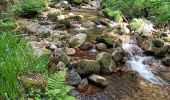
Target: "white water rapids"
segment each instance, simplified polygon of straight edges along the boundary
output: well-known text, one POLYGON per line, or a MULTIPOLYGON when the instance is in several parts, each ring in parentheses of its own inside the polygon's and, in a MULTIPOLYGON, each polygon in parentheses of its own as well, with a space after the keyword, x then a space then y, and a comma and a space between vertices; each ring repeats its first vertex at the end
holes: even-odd
POLYGON ((136 41, 131 40, 130 39, 131 43, 124 43, 122 46, 122 47, 124 50, 126 54, 125 60, 126 58, 126 64, 128 68, 136 72, 142 77, 146 80, 150 82, 155 84, 159 84, 161 85, 166 84, 166 82, 158 76, 153 73, 151 69, 152 64, 159 66, 157 67, 162 67, 163 69, 163 66, 160 61, 155 59, 154 57, 150 56, 146 56, 143 52, 141 48, 135 43, 136 41))

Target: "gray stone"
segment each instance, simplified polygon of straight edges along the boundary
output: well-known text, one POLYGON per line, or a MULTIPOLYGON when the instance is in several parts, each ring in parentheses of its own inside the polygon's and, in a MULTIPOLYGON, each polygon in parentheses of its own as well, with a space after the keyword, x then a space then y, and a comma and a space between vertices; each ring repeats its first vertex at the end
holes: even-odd
POLYGON ((93 74, 94 75, 89 76, 88 79, 93 82, 97 84, 97 85, 104 86, 104 87, 108 85, 108 83, 107 79, 101 76, 93 74))
POLYGON ((74 48, 77 48, 78 47, 86 41, 87 35, 82 33, 78 33, 80 34, 74 35, 74 36, 70 38, 70 46, 74 48))
POLYGON ((97 49, 100 50, 106 50, 107 48, 107 46, 103 43, 100 43, 96 44, 97 49))
POLYGON ((125 53, 125 52, 121 47, 117 47, 112 54, 113 60, 117 62, 118 61, 119 61, 124 57, 125 53))
POLYGON ((78 86, 81 82, 81 78, 77 72, 73 69, 70 71, 69 71, 66 78, 69 84, 73 86, 78 86))
POLYGON ((164 64, 168 67, 170 67, 170 55, 168 55, 161 60, 163 64, 164 64))
POLYGON ((152 41, 154 42, 153 43, 155 47, 160 47, 164 46, 164 41, 160 39, 156 39, 152 41))

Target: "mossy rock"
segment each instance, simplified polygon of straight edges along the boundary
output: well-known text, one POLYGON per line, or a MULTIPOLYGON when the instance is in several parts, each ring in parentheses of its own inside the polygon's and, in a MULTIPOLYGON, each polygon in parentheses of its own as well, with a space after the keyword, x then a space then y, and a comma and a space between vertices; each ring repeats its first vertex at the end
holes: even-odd
POLYGON ((119 47, 118 46, 112 54, 113 60, 117 62, 118 61, 122 60, 123 56, 124 58, 125 52, 122 48, 119 47))
POLYGON ((114 41, 112 37, 105 35, 101 35, 97 37, 96 40, 98 43, 102 43, 106 44, 108 48, 113 47, 113 41, 114 41))
POLYGON ((79 74, 82 75, 90 75, 94 73, 98 74, 100 71, 100 65, 98 61, 93 60, 81 59, 83 60, 78 60, 77 65, 77 69, 76 69, 79 74))
POLYGON ((116 64, 115 63, 112 59, 112 55, 106 52, 101 52, 103 53, 99 53, 96 57, 96 60, 99 61, 101 68, 101 72, 104 74, 109 74, 113 72, 113 68, 114 70, 116 68, 116 64))

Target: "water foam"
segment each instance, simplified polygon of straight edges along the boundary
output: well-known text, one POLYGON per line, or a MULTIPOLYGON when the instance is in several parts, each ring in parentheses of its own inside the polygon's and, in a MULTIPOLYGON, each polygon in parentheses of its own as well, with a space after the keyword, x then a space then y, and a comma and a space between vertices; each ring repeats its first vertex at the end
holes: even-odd
POLYGON ((136 72, 142 77, 146 80, 152 83, 157 84, 165 84, 165 82, 158 76, 154 74, 151 70, 151 65, 149 64, 156 63, 157 65, 161 63, 153 57, 144 55, 142 49, 137 46, 138 45, 132 44, 126 43, 125 45, 124 43, 122 47, 126 53, 126 64, 128 68, 136 72), (149 63, 145 63, 148 62, 151 61, 153 61, 149 63))

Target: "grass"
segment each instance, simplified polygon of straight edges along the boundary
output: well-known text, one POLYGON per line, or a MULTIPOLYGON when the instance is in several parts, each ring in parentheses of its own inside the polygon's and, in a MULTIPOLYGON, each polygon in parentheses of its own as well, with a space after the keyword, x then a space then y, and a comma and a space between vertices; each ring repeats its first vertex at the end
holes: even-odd
POLYGON ((24 40, 19 37, 15 37, 17 36, 13 35, 13 32, 1 32, 0 35, 0 69, 1 67, 0 74, 0 95, 2 95, 4 97, 8 97, 13 99, 20 95, 22 88, 18 80, 19 75, 27 69, 30 71, 33 71, 45 73, 46 69, 47 59, 44 57, 40 57, 38 58, 34 56, 32 51, 27 44, 27 41, 24 40))

